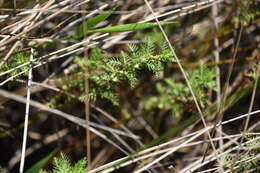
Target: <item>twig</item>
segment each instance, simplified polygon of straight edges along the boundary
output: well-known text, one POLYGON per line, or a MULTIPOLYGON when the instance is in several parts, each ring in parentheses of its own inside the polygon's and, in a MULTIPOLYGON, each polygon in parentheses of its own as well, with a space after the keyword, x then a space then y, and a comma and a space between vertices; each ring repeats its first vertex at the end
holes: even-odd
POLYGON ((30 100, 30 89, 32 81, 32 68, 33 56, 34 52, 32 47, 31 49, 30 62, 29 67, 28 84, 27 94, 26 105, 25 117, 24 126, 23 140, 22 149, 21 159, 19 172, 22 173, 23 173, 24 167, 25 158, 26 146, 27 139, 28 123, 29 116, 30 100))
MULTIPOLYGON (((89 126, 90 116, 90 99, 89 94, 90 90, 89 85, 89 76, 88 78, 89 74, 88 68, 89 67, 85 66, 84 73, 85 73, 84 86, 84 91, 86 96, 84 101, 85 105, 85 117, 86 125, 89 126)), ((85 137, 86 143, 86 152, 88 165, 87 170, 90 171, 92 167, 91 160, 91 138, 89 129, 87 127, 86 132, 86 139, 85 137)), ((86 40, 90 40, 88 39, 87 30, 88 29, 87 27, 84 23, 84 20, 82 20, 83 30, 83 34, 84 38, 82 39, 86 40)), ((88 52, 88 46, 89 42, 86 42, 86 44, 84 44, 85 49, 84 50, 84 54, 83 58, 86 60, 88 60, 89 57, 88 52)), ((84 14, 82 14, 82 18, 84 18, 84 14)), ((82 7, 84 7, 83 5, 82 7)))
MULTIPOLYGON (((218 65, 219 61, 220 61, 219 48, 219 41, 217 37, 215 37, 213 41, 214 51, 213 49, 213 54, 215 58, 216 66, 216 73, 217 97, 216 102, 217 106, 217 110, 221 109, 220 108, 221 98, 221 86, 220 73, 220 69, 218 65)), ((214 4, 211 9, 212 14, 212 18, 214 29, 214 34, 217 35, 218 33, 218 23, 216 20, 218 13, 218 11, 217 4, 214 4)), ((204 155, 202 161, 203 163, 205 158, 205 157, 207 154, 209 148, 209 144, 207 144, 207 146, 203 155, 204 155)), ((224 147, 223 146, 223 141, 221 140, 219 140, 220 148, 224 147)), ((222 131, 222 126, 218 126, 219 130, 222 131)), ((213 136, 214 138, 215 131, 215 127, 212 132, 213 132, 213 136)), ((221 136, 222 134, 220 133, 219 135, 221 136)))
POLYGON ((256 76, 254 77, 256 77, 254 86, 251 99, 249 108, 248 113, 248 115, 246 119, 244 127, 243 134, 247 131, 249 123, 250 118, 250 114, 252 111, 253 107, 256 94, 259 78, 260 70, 260 63, 259 61, 257 67, 256 72, 256 76))

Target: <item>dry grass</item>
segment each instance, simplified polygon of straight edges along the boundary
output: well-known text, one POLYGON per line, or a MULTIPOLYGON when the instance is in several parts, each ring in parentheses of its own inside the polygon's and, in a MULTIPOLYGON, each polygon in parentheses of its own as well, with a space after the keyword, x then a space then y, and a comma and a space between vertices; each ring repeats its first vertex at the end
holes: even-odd
MULTIPOLYGON (((237 172, 241 171, 241 162, 246 165, 259 160, 259 84, 259 44, 260 38, 257 32, 259 28, 259 15, 244 25, 232 21, 243 14, 239 1, 223 0, 175 1, 119 0, 108 1, 70 0, 59 1, 51 0, 37 2, 27 0, 15 1, 0 1, 0 54, 1 58, 0 67, 6 66, 19 52, 28 52, 32 46, 38 53, 29 61, 0 72, 1 81, 0 102, 2 106, 0 124, 0 136, 3 141, 1 153, 7 150, 8 143, 15 141, 4 155, 1 166, 12 172, 18 171, 17 166, 21 160, 20 172, 24 172, 23 163, 24 159, 26 169, 35 163, 38 153, 42 157, 50 153, 51 148, 58 147, 61 152, 69 153, 74 160, 87 156, 89 163, 88 172, 132 172, 139 173, 147 171, 152 173, 161 172, 237 172), (87 101, 83 104, 79 102, 79 96, 78 92, 70 93, 63 89, 60 80, 71 75, 78 66, 74 61, 76 57, 89 58, 89 52, 94 46, 101 47, 111 58, 125 48, 127 43, 138 44, 146 31, 113 33, 98 33, 90 35, 85 34, 84 39, 73 38, 75 28, 85 20, 108 11, 117 4, 120 5, 108 19, 100 23, 98 27, 114 26, 129 23, 157 22, 159 27, 171 50, 176 63, 172 63, 167 66, 171 78, 179 78, 188 88, 191 93, 192 99, 185 102, 185 106, 191 110, 184 110, 186 114, 181 117, 175 117, 171 112, 163 110, 145 111, 144 101, 137 96, 151 90, 162 78, 145 80, 132 90, 118 89, 120 97, 120 106, 114 107, 108 102, 101 100, 94 102, 87 101), (216 90, 205 91, 209 101, 204 105, 198 99, 186 73, 199 66, 199 61, 207 65, 216 68, 216 90), (49 96, 54 97, 55 92, 71 99, 71 104, 59 103, 64 106, 54 108, 47 105, 49 96), (22 76, 29 70, 23 70, 13 74, 17 70, 27 66, 32 63, 33 76, 32 81, 22 76), (161 26, 159 21, 179 21, 179 25, 165 29, 161 26), (23 123, 23 119, 25 104, 27 117, 29 113, 29 104, 31 121, 23 123), (23 140, 20 135, 23 125, 29 129, 28 138, 26 129, 23 140), (228 155, 232 155, 232 161, 224 160, 228 155), (83 112, 87 112, 85 119, 79 117, 83 112), (23 142, 24 148, 22 155, 20 149, 23 142), (9 126, 2 129, 1 124, 9 126), (29 142, 25 151, 27 137, 29 142), (36 115, 38 120, 32 120, 36 115), (18 103, 18 108, 13 108, 18 103), (27 100, 23 97, 27 94, 27 100)), ((254 168, 244 168, 242 172, 259 171, 259 166, 254 168)), ((85 79, 85 92, 89 93, 89 80, 85 79)))

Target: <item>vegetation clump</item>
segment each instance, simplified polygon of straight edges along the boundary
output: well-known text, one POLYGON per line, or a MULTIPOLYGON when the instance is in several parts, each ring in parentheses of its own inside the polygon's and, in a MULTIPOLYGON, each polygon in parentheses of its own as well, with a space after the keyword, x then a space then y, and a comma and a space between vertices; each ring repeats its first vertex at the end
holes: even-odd
POLYGON ((39 173, 86 173, 87 171, 87 166, 86 168, 87 163, 85 158, 84 160, 84 158, 80 160, 73 165, 72 163, 71 165, 70 159, 64 154, 62 152, 59 158, 54 158, 53 165, 53 170, 49 171, 42 170, 41 169, 39 173))
POLYGON ((71 92, 74 90, 80 91, 80 95, 79 97, 81 101, 88 99, 95 101, 98 97, 109 100, 113 105, 118 106, 119 102, 118 94, 116 93, 116 89, 125 82, 130 88, 134 88, 141 80, 140 78, 142 70, 147 70, 152 73, 155 74, 163 70, 165 65, 170 62, 175 62, 171 52, 166 43, 162 41, 162 37, 158 33, 153 35, 147 36, 140 45, 131 44, 127 46, 127 51, 121 51, 119 55, 114 57, 107 57, 105 52, 98 48, 92 48, 90 57, 88 59, 78 58, 74 61, 78 64, 78 68, 59 82, 62 83, 62 88, 66 91, 71 92), (84 90, 84 79, 88 79, 90 83, 90 91, 87 95, 84 90), (88 73, 86 73, 86 69, 88 69, 88 73))

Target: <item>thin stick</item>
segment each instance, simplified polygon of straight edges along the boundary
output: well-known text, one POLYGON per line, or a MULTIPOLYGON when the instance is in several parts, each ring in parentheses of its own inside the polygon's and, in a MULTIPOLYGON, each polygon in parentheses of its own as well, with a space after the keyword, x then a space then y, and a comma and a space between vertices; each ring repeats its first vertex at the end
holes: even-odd
MULTIPOLYGON (((220 110, 221 96, 221 85, 220 74, 220 70, 219 65, 218 65, 220 61, 219 48, 219 41, 217 37, 215 39, 214 37, 213 44, 214 48, 213 53, 215 59, 216 65, 216 79, 217 93, 217 97, 216 101, 217 105, 217 110, 220 110)), ((218 26, 218 22, 216 20, 218 13, 218 11, 217 4, 214 4, 211 9, 212 16, 212 20, 214 29, 214 34, 217 35, 218 26)), ((204 160, 208 152, 209 146, 209 144, 207 144, 207 146, 204 152, 202 162, 204 162, 204 160)), ((223 141, 221 140, 219 140, 219 145, 222 149, 223 145, 223 141)), ((214 138, 215 134, 215 127, 212 131, 212 135, 214 138)), ((222 126, 219 126, 219 130, 222 131, 222 126)), ((221 132, 219 135, 221 136, 221 132)), ((220 121, 222 120, 221 118, 220 121)))
POLYGON ((217 117, 216 115, 217 119, 216 122, 217 122, 223 118, 223 113, 225 113, 221 111, 221 109, 223 106, 223 105, 225 102, 227 95, 227 91, 230 84, 230 80, 234 66, 236 58, 238 51, 239 44, 241 39, 243 28, 243 26, 241 26, 239 30, 238 37, 237 41, 234 47, 234 52, 232 58, 232 62, 228 70, 227 79, 224 85, 221 99, 224 100, 224 101, 219 104, 221 105, 217 107, 219 108, 217 111, 217 117))
MULTIPOLYGON (((89 78, 88 80, 89 73, 88 68, 86 65, 84 70, 85 74, 85 78, 84 81, 85 92, 86 98, 84 102, 85 104, 85 116, 86 126, 89 126, 90 116, 90 99, 89 94, 90 90, 89 85, 89 78)), ((88 165, 87 168, 89 172, 91 169, 91 139, 90 132, 88 128, 86 128, 86 152, 88 165)), ((88 29, 87 27, 84 23, 84 20, 82 20, 83 30, 84 40, 90 40, 88 39, 87 30, 88 29)), ((85 48, 84 49, 84 56, 83 58, 87 61, 89 57, 88 56, 88 43, 87 41, 85 45, 84 43, 85 48)), ((82 14, 82 19, 84 16, 84 14, 82 14)))
MULTIPOLYGON (((257 67, 256 73, 256 77, 254 86, 252 95, 249 108, 248 112, 248 116, 247 116, 243 132, 243 134, 245 134, 248 128, 249 123, 250 119, 250 114, 252 111, 253 107, 256 94, 256 91, 259 79, 260 67, 260 62, 259 60, 257 67)), ((244 138, 244 135, 243 136, 244 138)))
MULTIPOLYGON (((221 85, 220 74, 220 70, 219 65, 218 65, 220 61, 219 48, 219 41, 217 37, 214 39, 213 45, 214 43, 214 49, 213 54, 215 58, 216 66, 216 76, 217 92, 217 102, 218 110, 220 105, 221 99, 221 85)), ((214 4, 212 7, 212 18, 214 26, 214 32, 217 36, 218 32, 218 22, 216 18, 217 18, 218 13, 218 9, 217 4, 214 4)))
POLYGON ((22 173, 23 173, 24 167, 25 158, 26 146, 27 139, 28 123, 29 116, 30 100, 30 89, 32 81, 32 69, 33 55, 34 51, 33 53, 33 48, 31 48, 31 52, 29 68, 28 85, 27 93, 26 108, 25 115, 24 128, 23 139, 22 150, 20 166, 19 172, 22 173))

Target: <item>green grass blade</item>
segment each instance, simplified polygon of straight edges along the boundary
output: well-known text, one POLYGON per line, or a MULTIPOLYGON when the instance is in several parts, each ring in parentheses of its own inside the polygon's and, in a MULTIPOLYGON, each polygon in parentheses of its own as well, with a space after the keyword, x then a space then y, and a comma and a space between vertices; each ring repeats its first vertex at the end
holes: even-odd
POLYGON ((89 29, 93 28, 95 26, 101 22, 105 20, 115 11, 118 6, 115 7, 111 9, 107 12, 106 13, 102 13, 94 17, 89 19, 89 20, 86 21, 87 27, 89 29))
MULTIPOLYGON (((145 29, 151 28, 159 25, 156 23, 135 23, 133 24, 126 24, 114 26, 108 27, 97 29, 89 29, 88 32, 89 34, 96 33, 105 33, 122 32, 133 31, 145 29)), ((164 25, 176 24, 179 22, 174 21, 172 22, 161 22, 159 23, 163 26, 164 25)))
POLYGON ((56 148, 54 151, 53 151, 49 154, 39 161, 26 171, 26 173, 38 173, 40 170, 41 169, 46 165, 49 161, 57 152, 56 148))
POLYGON ((75 31, 75 35, 78 39, 79 38, 83 36, 83 28, 91 29, 92 28, 101 22, 105 20, 115 11, 118 6, 115 7, 111 9, 107 12, 106 13, 102 13, 94 17, 89 19, 82 24, 77 27, 75 31))

